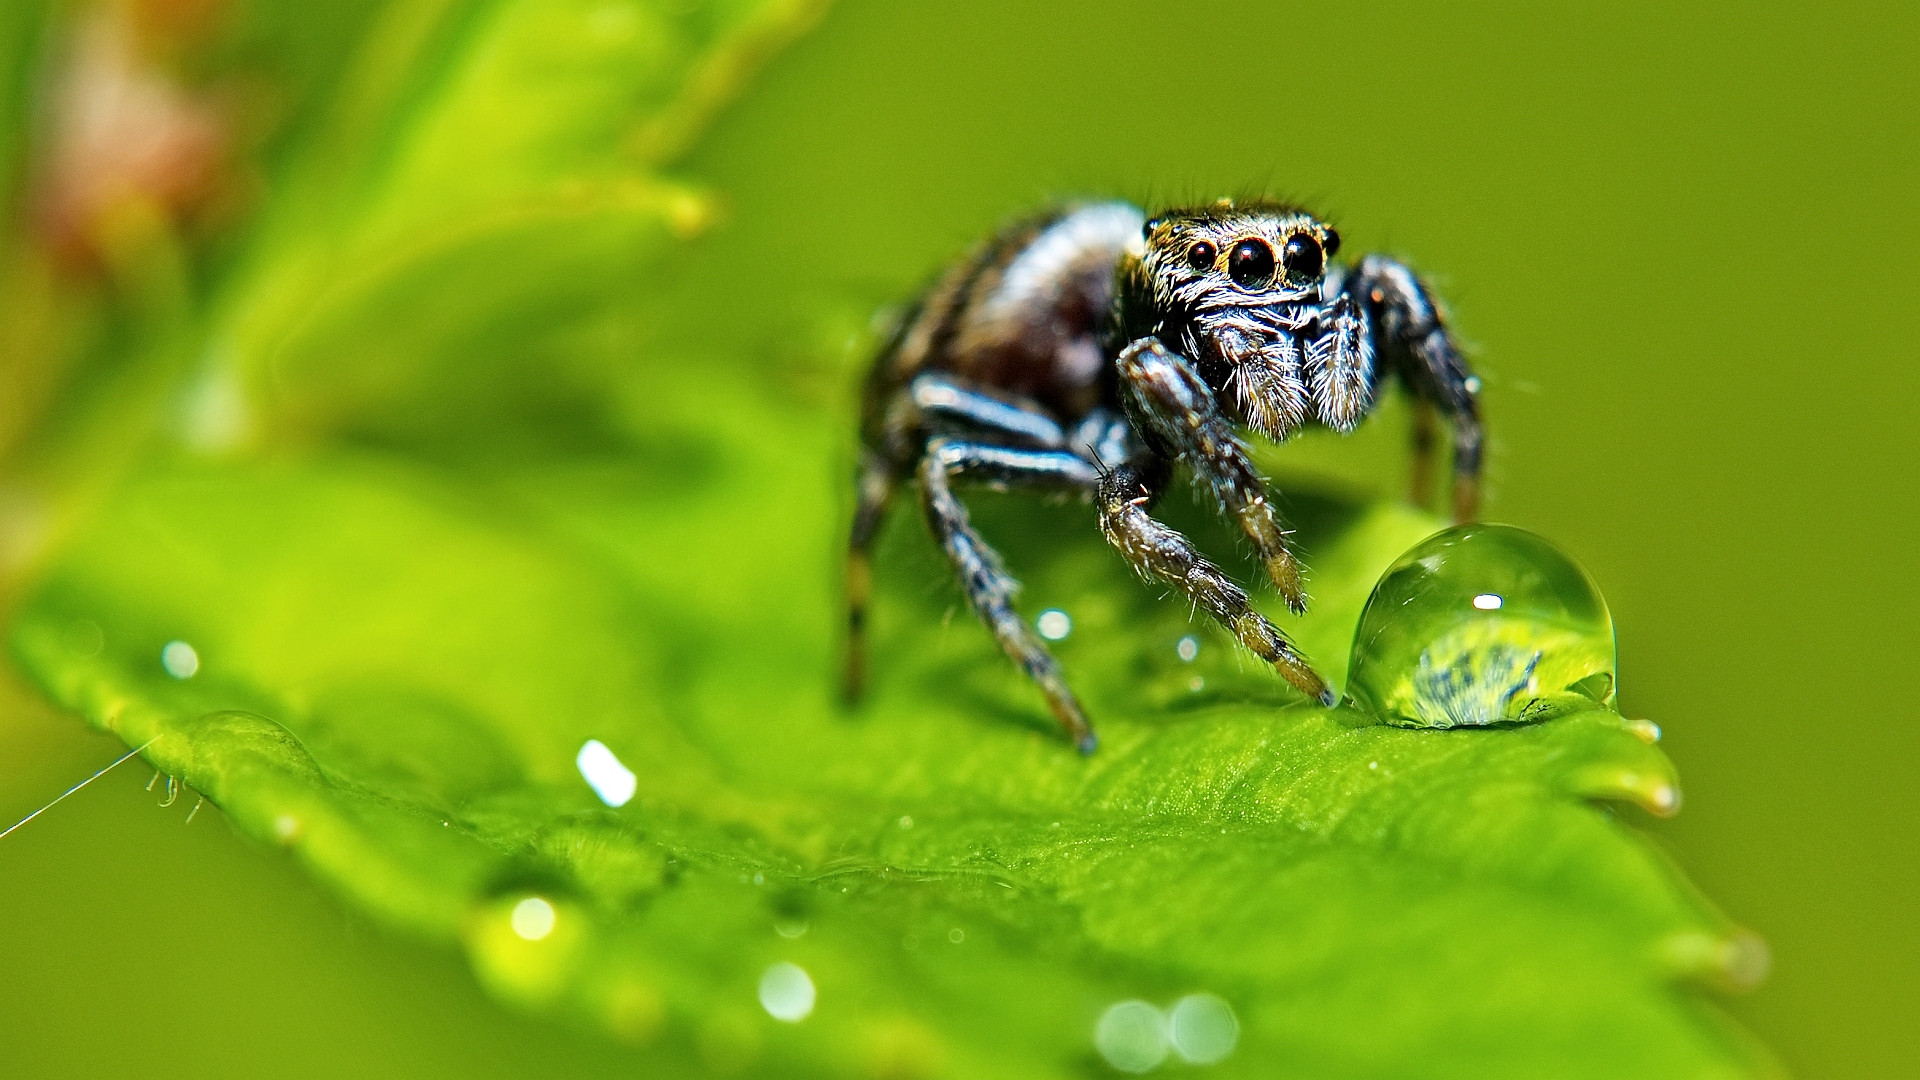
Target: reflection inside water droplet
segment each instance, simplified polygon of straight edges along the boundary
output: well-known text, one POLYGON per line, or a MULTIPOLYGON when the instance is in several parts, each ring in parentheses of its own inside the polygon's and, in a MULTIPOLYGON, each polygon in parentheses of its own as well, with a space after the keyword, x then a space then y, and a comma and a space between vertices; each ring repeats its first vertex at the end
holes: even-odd
POLYGON ((1158 1067, 1167 1057, 1170 1047, 1169 1022, 1166 1014, 1146 1001, 1128 1000, 1114 1004, 1104 1011, 1097 1022, 1094 1034, 1095 1047, 1110 1066, 1123 1072, 1143 1073, 1158 1067))
POLYGON ((539 941, 549 936, 553 931, 556 921, 556 911, 550 902, 541 897, 528 897, 515 904, 510 915, 510 924, 515 934, 526 941, 539 941))
POLYGON ((1537 719, 1613 701, 1615 657, 1613 629, 1604 600, 1584 570, 1544 538, 1510 526, 1476 524, 1449 529, 1429 538, 1401 557, 1378 583, 1361 618, 1349 668, 1348 695, 1358 707, 1400 726, 1445 728, 1537 719))
POLYGON ((1185 996, 1177 1001, 1170 1012, 1168 1031, 1173 1050, 1185 1061, 1195 1064, 1207 1064, 1222 1060, 1231 1054, 1237 1045, 1239 1030, 1236 1016, 1226 1001, 1214 995, 1202 993, 1185 996))
POLYGON ((816 997, 815 987, 806 971, 794 964, 787 962, 778 962, 767 968, 759 981, 758 998, 765 1011, 776 1019, 795 1024, 806 1018, 814 1009, 816 997))

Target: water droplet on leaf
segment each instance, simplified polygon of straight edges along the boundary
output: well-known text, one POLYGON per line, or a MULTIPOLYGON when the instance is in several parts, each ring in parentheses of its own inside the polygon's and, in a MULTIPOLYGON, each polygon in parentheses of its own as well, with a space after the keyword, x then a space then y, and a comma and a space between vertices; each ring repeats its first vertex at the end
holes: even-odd
POLYGON ((809 975, 801 968, 789 962, 778 962, 767 968, 761 978, 758 988, 759 1001, 768 1014, 776 1019, 795 1024, 806 1018, 814 1009, 816 997, 815 987, 809 975))
POLYGON ((1169 1023, 1166 1014, 1146 1001, 1128 1000, 1114 1004, 1104 1011, 1097 1022, 1094 1034, 1095 1047, 1108 1064, 1122 1072, 1143 1073, 1158 1067, 1165 1059, 1170 1049, 1169 1023))
POLYGON ((1173 1049, 1185 1061, 1195 1064, 1207 1064, 1219 1061, 1231 1055, 1237 1044, 1239 1029, 1236 1016, 1226 1001, 1212 994, 1201 993, 1181 997, 1170 1010, 1168 1030, 1173 1049))
POLYGON ((193 677, 199 670, 200 660, 194 647, 185 641, 175 640, 167 643, 163 648, 161 656, 162 666, 167 673, 177 679, 187 679, 193 677))
POLYGON ((1607 606, 1589 576, 1574 560, 1542 537, 1512 526, 1476 524, 1449 529, 1430 537, 1402 556, 1379 581, 1361 617, 1349 668, 1347 694, 1358 707, 1397 726, 1445 728, 1539 719, 1614 701, 1615 639, 1607 606))

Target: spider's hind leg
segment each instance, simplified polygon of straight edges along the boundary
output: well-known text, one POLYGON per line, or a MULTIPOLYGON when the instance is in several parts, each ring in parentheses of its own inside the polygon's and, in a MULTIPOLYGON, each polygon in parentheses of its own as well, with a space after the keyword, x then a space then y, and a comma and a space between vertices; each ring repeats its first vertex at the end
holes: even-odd
POLYGON ((843 674, 843 697, 849 703, 857 701, 864 691, 866 675, 866 647, 865 632, 871 593, 871 549, 891 501, 897 482, 893 469, 878 455, 864 451, 857 486, 857 503, 851 531, 845 581, 846 615, 845 664, 843 674))
MULTIPOLYGON (((1456 522, 1471 521, 1477 515, 1483 435, 1477 397, 1480 384, 1445 325, 1438 305, 1425 283, 1408 266, 1382 255, 1367 255, 1345 276, 1344 289, 1367 308, 1380 364, 1395 372, 1416 399, 1415 425, 1422 423, 1421 411, 1430 406, 1448 421, 1453 440, 1453 508, 1456 522)), ((1430 469, 1430 457, 1423 463, 1419 443, 1422 432, 1416 425, 1415 477, 1430 469)), ((1429 417, 1427 437, 1431 440, 1431 422, 1429 417)))
POLYGON ((1089 491, 1099 480, 1093 466, 1084 459, 1065 451, 1016 448, 936 438, 928 447, 919 471, 924 512, 935 536, 960 579, 969 603, 993 634, 1006 654, 1040 686, 1054 715, 1082 753, 1091 753, 1098 743, 1080 703, 1067 684, 1056 660, 1012 605, 1018 585, 970 523, 967 509, 952 491, 952 482, 960 477, 999 485, 1089 491))

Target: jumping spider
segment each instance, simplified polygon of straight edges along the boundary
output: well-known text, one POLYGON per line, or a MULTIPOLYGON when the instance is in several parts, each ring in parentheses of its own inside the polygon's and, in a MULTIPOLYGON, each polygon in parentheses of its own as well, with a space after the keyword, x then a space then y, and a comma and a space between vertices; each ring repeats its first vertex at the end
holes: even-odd
POLYGON ((1375 407, 1383 377, 1397 376, 1414 400, 1414 494, 1421 499, 1431 474, 1436 411, 1447 418, 1453 437, 1453 510, 1460 521, 1475 515, 1482 437, 1473 377, 1426 287, 1407 266, 1375 254, 1348 266, 1329 261, 1341 243, 1336 230, 1290 204, 1223 201, 1150 217, 1121 202, 1077 206, 1006 229, 948 271, 903 319, 871 370, 863 397, 861 460, 847 580, 849 611, 848 692, 857 696, 864 676, 863 628, 870 589, 869 550, 897 485, 917 475, 924 514, 977 612, 1007 653, 1042 689, 1053 713, 1083 753, 1097 745, 1092 728, 1051 653, 1011 605, 1017 585, 971 524, 955 482, 1076 492, 1094 498, 1103 535, 1142 577, 1174 587, 1306 695, 1331 707, 1335 694, 1285 636, 1250 605, 1248 595, 1181 535, 1148 515, 1180 462, 1188 468, 1250 542, 1275 588, 1295 613, 1306 609, 1300 567, 1236 430, 1242 426, 1278 442, 1311 422, 1348 433, 1375 407))

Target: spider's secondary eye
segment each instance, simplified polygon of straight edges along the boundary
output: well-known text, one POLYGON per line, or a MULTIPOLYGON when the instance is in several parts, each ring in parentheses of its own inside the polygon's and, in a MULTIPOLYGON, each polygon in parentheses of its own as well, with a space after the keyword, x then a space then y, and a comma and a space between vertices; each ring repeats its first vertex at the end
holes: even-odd
POLYGON ((1268 284, 1273 277, 1275 262, 1271 248, 1261 240, 1249 238, 1238 242, 1229 255, 1229 274, 1235 283, 1245 288, 1254 288, 1268 284))
POLYGON ((1324 239, 1324 249, 1326 257, 1332 257, 1339 251, 1341 243, 1341 236, 1335 229, 1326 228, 1324 239))
POLYGON ((1195 242, 1187 251, 1187 262, 1192 269, 1204 272, 1212 267, 1217 256, 1217 249, 1212 243, 1205 241, 1195 242))
POLYGON ((1324 256, 1319 243, 1310 235, 1299 233, 1290 238, 1284 248, 1282 259, 1289 279, 1296 282, 1306 282, 1319 279, 1324 268, 1324 256))

